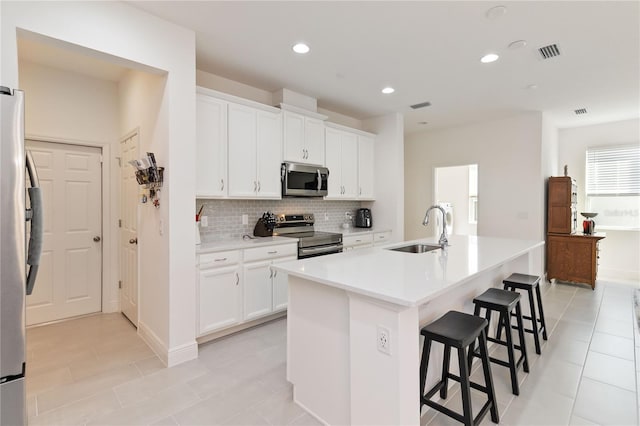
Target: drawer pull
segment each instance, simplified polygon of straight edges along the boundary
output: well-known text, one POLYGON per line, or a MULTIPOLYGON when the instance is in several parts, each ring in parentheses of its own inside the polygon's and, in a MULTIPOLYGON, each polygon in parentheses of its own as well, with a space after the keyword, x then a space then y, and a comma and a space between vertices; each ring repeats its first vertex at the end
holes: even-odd
POLYGON ((272 251, 269 251, 266 253, 271 254, 276 254, 279 252, 276 250, 272 251))
POLYGON ((225 258, 220 258, 214 259, 214 262, 226 261, 227 259, 227 257, 223 257, 225 258))
POLYGON ((238 273, 235 273, 236 279, 236 281, 235 285, 238 286, 239 284, 239 277, 238 273))

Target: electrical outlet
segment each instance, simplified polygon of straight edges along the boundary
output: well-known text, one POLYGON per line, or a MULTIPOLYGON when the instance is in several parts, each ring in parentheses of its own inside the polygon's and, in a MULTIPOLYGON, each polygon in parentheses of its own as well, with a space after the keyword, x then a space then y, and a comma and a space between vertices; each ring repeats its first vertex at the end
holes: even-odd
POLYGON ((208 216, 201 216, 200 219, 200 226, 203 227, 208 227, 208 216))
POLYGON ((379 325, 377 328, 377 348, 379 351, 388 355, 391 355, 391 350, 390 333, 388 329, 379 325))
POLYGON ((247 214, 243 214, 242 217, 242 225, 248 225, 248 216, 247 214))

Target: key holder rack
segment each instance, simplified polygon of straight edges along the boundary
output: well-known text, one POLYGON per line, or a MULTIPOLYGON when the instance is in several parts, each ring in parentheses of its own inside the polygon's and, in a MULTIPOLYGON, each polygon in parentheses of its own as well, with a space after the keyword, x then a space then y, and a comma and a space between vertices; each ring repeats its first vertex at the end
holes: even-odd
MULTIPOLYGON (((131 160, 130 163, 137 169, 135 173, 137 182, 145 189, 149 189, 149 197, 156 208, 160 207, 159 198, 159 194, 163 184, 164 167, 158 167, 153 153, 148 152, 147 157, 139 160, 131 160)), ((143 204, 147 202, 147 197, 144 193, 141 200, 143 204)))

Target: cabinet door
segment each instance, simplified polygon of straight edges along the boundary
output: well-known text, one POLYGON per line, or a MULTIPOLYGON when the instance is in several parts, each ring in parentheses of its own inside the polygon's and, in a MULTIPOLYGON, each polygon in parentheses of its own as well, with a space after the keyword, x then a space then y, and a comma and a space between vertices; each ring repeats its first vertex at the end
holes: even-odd
POLYGON ((255 197, 257 190, 256 165, 256 110, 245 106, 233 104, 229 104, 228 111, 228 134, 229 164, 234 166, 229 168, 229 197, 255 197))
POLYGON ((199 335, 201 335, 239 323, 241 320, 241 302, 240 273, 239 266, 229 266, 231 267, 216 268, 199 271, 199 335))
MULTIPOLYGON (((286 309, 288 305, 288 275, 284 272, 273 270, 273 312, 278 311, 286 309)), ((298 258, 295 256, 291 257, 283 258, 273 262, 274 263, 296 260, 298 258)))
POLYGON ((258 197, 262 198, 277 199, 281 198, 280 166, 282 162, 282 157, 281 118, 280 114, 272 113, 264 111, 257 111, 257 165, 258 197))
POLYGON ((272 271, 270 267, 271 261, 265 261, 261 262, 253 262, 244 265, 244 320, 251 320, 268 314, 272 312, 272 271))
POLYGON ((326 166, 329 170, 328 189, 327 199, 334 198, 341 198, 342 194, 342 164, 341 141, 341 132, 335 129, 327 128, 326 133, 325 149, 326 151, 326 166))
POLYGON ((284 161, 302 162, 306 162, 306 155, 304 143, 305 133, 305 116, 287 111, 286 110, 283 114, 284 142, 284 161))
POLYGON ((358 194, 358 145, 357 136, 351 133, 343 132, 341 139, 341 157, 342 165, 341 169, 342 179, 342 198, 351 199, 356 199, 358 194))
POLYGON ((227 103, 223 101, 197 93, 196 101, 196 196, 204 198, 211 197, 225 197, 227 190, 227 103))
POLYGON ((303 162, 316 165, 325 165, 325 126, 323 121, 315 118, 305 117, 305 139, 306 157, 303 162))
POLYGON ((358 198, 370 200, 374 199, 374 139, 369 137, 359 136, 358 139, 358 183, 359 187, 358 192, 358 198))

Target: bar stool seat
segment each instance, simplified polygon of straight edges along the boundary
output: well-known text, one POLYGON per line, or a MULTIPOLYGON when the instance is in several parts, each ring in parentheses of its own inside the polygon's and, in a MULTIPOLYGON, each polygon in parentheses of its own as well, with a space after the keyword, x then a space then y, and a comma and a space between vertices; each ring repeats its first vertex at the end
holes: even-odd
MULTIPOLYGON (((508 362, 494 357, 489 357, 490 361, 499 365, 509 367, 512 386, 512 391, 514 395, 519 395, 519 388, 517 376, 517 370, 521 365, 525 373, 529 371, 528 361, 524 336, 524 329, 520 304, 520 293, 494 288, 490 288, 483 293, 475 298, 473 302, 475 306, 474 311, 474 315, 479 316, 482 308, 485 308, 485 317, 487 321, 487 333, 488 331, 492 311, 499 312, 499 324, 508 329, 514 310, 518 326, 519 345, 515 345, 513 341, 510 329, 506 334, 506 340, 500 340, 500 327, 498 327, 498 332, 495 338, 487 337, 487 340, 501 345, 507 347, 508 362), (516 361, 515 356, 515 349, 520 350, 520 357, 516 361)), ((471 343, 468 358, 468 364, 470 369, 474 357, 479 356, 471 343)))
POLYGON ((540 277, 536 276, 517 273, 513 273, 503 281, 504 289, 514 291, 517 289, 527 290, 531 316, 523 315, 523 319, 531 321, 531 329, 525 329, 525 332, 533 334, 536 352, 537 354, 541 354, 541 348, 539 334, 542 333, 543 340, 547 341, 547 331, 540 289, 540 277), (538 314, 536 314, 536 306, 537 304, 538 314))
POLYGON ((487 320, 479 317, 455 311, 449 311, 439 319, 422 328, 421 333, 424 337, 424 342, 420 370, 420 408, 425 404, 432 408, 469 426, 478 425, 486 415, 487 411, 491 411, 491 420, 495 423, 499 423, 499 417, 490 367, 486 339, 487 320), (425 394, 424 391, 432 341, 444 344, 443 368, 441 380, 425 394), (463 415, 457 413, 430 399, 438 390, 442 399, 447 399, 448 383, 449 378, 460 383, 463 406, 463 415), (467 363, 467 348, 477 340, 479 344, 479 348, 485 382, 485 387, 470 381, 467 363), (474 420, 471 402, 471 387, 487 394, 487 400, 474 420), (457 349, 460 375, 456 376, 449 372, 451 346, 457 349))

